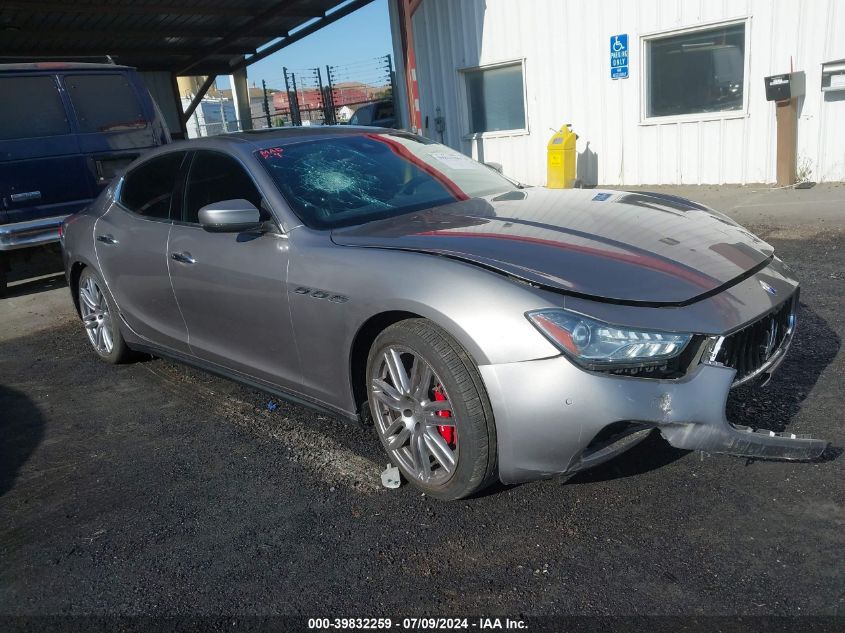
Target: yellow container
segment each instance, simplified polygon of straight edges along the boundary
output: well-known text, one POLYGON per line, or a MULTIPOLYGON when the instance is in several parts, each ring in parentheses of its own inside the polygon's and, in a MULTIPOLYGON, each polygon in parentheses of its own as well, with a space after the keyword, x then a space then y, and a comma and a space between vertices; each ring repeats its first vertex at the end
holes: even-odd
POLYGON ((567 124, 551 137, 547 147, 547 188, 573 188, 576 180, 576 141, 578 137, 571 129, 571 124, 567 124))

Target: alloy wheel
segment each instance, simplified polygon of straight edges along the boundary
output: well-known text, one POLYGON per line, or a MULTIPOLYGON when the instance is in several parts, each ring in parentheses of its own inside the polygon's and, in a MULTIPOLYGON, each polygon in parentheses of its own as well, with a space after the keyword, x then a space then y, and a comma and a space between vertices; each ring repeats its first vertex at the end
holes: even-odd
POLYGON ((96 280, 92 277, 86 277, 82 282, 79 289, 79 302, 83 324, 86 329, 89 340, 98 353, 105 356, 111 353, 114 347, 113 326, 112 319, 106 299, 96 280))
POLYGON ((452 404, 442 382, 428 362, 418 354, 408 349, 397 346, 390 346, 384 350, 380 359, 373 365, 370 387, 375 403, 373 414, 378 432, 390 455, 406 474, 424 484, 438 486, 447 483, 456 470, 459 456, 458 435, 452 404))

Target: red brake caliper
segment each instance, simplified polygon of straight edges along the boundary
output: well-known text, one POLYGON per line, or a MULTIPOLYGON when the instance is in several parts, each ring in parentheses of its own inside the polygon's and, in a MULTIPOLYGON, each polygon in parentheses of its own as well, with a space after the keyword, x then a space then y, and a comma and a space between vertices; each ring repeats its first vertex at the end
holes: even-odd
MULTIPOLYGON (((437 430, 451 448, 455 448, 456 444, 456 434, 454 425, 439 425, 437 430)), ((447 399, 443 393, 442 386, 440 385, 436 385, 433 390, 434 398, 435 401, 446 401, 447 399)), ((436 412, 436 416, 443 418, 451 418, 451 411, 446 410, 436 412)))

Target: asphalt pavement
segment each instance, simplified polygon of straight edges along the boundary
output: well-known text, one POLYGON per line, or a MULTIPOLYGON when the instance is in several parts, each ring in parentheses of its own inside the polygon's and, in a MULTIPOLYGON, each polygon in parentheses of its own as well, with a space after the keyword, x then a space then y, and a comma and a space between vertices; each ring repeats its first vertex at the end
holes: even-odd
POLYGON ((341 422, 210 375, 159 358, 117 367, 101 363, 90 350, 59 276, 17 281, 0 304, 0 615, 301 615, 327 617, 440 615, 737 615, 756 616, 845 615, 845 487, 843 483, 845 328, 845 248, 837 199, 845 189, 833 189, 821 216, 803 222, 765 217, 752 226, 792 265, 802 282, 800 323, 791 354, 767 389, 735 391, 728 412, 735 422, 829 439, 833 446, 818 463, 780 463, 680 451, 654 436, 618 459, 573 478, 494 488, 477 498, 449 504, 429 499, 408 485, 388 491, 378 481, 386 459, 372 430, 341 422))

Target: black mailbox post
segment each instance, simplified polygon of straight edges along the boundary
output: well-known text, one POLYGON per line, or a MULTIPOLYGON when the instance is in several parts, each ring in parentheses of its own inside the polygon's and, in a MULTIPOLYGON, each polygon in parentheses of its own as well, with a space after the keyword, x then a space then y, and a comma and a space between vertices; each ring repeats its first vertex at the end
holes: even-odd
POLYGON ((776 170, 777 182, 779 186, 788 186, 796 183, 797 161, 797 142, 798 98, 805 94, 805 75, 803 71, 764 77, 767 100, 775 102, 775 109, 777 125, 777 141, 776 170))

